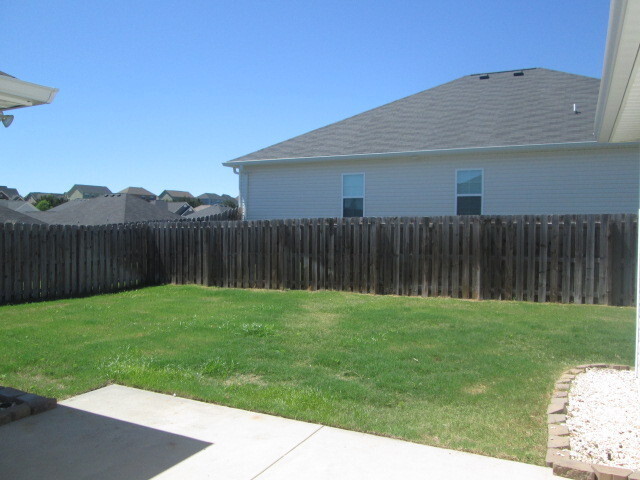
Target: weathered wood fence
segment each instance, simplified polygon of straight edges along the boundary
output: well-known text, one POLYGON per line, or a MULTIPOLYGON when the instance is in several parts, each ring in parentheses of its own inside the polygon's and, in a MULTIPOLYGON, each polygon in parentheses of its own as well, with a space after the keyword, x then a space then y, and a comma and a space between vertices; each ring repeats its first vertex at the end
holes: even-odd
POLYGON ((525 216, 326 219, 251 221, 180 222, 94 227, 0 226, 0 301, 5 303, 107 292, 150 284, 187 283, 240 288, 335 290, 382 294, 437 296, 467 298, 633 305, 635 301, 637 215, 525 216))

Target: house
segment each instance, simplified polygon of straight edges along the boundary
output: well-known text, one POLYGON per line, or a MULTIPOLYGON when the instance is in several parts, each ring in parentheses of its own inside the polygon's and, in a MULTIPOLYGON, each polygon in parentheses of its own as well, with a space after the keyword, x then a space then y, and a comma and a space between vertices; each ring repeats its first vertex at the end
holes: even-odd
POLYGON ((200 195, 197 198, 201 201, 202 205, 214 205, 222 203, 223 199, 221 196, 214 193, 204 193, 200 195))
POLYGON ((134 195, 147 201, 152 201, 157 199, 156 195, 141 187, 129 187, 122 190, 117 193, 125 194, 134 195))
POLYGON ((45 197, 52 197, 58 200, 64 200, 65 196, 64 194, 56 193, 34 192, 30 192, 25 198, 26 201, 33 205, 37 204, 41 200, 45 197))
POLYGON ((68 200, 86 199, 93 198, 104 195, 107 195, 112 193, 108 188, 104 186, 82 185, 76 184, 65 194, 68 200))
POLYGON ((239 174, 241 205, 246 219, 369 216, 418 216, 472 214, 518 214, 613 213, 636 212, 638 203, 638 144, 607 144, 597 142, 594 133, 594 119, 600 83, 598 79, 542 68, 526 69, 469 75, 224 163, 239 174))
POLYGON ((190 192, 184 191, 168 190, 164 190, 158 197, 158 199, 169 202, 184 201, 195 198, 190 192))
POLYGON ((29 214, 29 212, 38 212, 40 211, 31 204, 23 200, 8 200, 0 199, 0 206, 15 211, 22 213, 29 214))
POLYGON ((65 225, 98 225, 165 220, 175 220, 181 217, 142 199, 135 195, 119 194, 110 194, 88 199, 79 199, 65 203, 44 212, 31 213, 30 216, 48 224, 65 225))
POLYGON ((0 199, 9 200, 24 200, 22 196, 19 194, 18 190, 14 188, 10 188, 6 186, 0 186, 0 199))
POLYGON ((204 206, 221 204, 225 202, 229 203, 232 202, 237 204, 235 198, 230 196, 226 194, 218 195, 214 193, 203 193, 197 197, 204 206))

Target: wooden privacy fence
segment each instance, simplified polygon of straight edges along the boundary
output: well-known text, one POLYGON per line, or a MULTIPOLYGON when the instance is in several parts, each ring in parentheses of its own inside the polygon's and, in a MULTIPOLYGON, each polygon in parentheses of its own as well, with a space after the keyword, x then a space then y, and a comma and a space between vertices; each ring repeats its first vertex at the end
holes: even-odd
POLYGON ((158 264, 154 270, 160 275, 154 282, 188 283, 243 288, 334 290, 382 294, 437 296, 482 299, 497 299, 630 305, 635 302, 635 282, 637 227, 637 215, 558 215, 552 216, 462 216, 419 218, 312 219, 212 223, 208 225, 193 224, 181 229, 170 224, 154 225, 152 229, 158 264))
POLYGON ((367 293, 493 299, 633 305, 635 298, 637 215, 602 215, 526 216, 324 219, 248 221, 181 222, 93 227, 68 227, 17 225, 0 225, 0 301, 5 303, 107 292, 151 284, 188 283, 241 288, 335 290, 367 293))
POLYGON ((40 299, 69 297, 110 292, 118 290, 137 287, 148 283, 150 263, 148 233, 148 226, 143 224, 131 225, 81 226, 57 226, 22 224, 0 224, 0 303, 15 303, 40 299))

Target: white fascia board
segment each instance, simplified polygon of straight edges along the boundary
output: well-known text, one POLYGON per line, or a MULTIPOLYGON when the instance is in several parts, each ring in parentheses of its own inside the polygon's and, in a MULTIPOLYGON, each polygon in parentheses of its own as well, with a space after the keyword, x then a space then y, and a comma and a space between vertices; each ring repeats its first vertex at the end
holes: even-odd
POLYGON ((2 75, 0 77, 0 104, 6 105, 2 108, 6 110, 35 105, 47 104, 53 101, 58 90, 57 88, 48 87, 27 82, 10 77, 2 75))
MULTIPOLYGON (((380 153, 328 156, 252 160, 224 162, 222 166, 235 167, 255 165, 320 162, 325 161, 345 161, 408 157, 422 157, 439 156, 493 154, 517 152, 533 152, 550 151, 596 149, 604 149, 611 148, 612 144, 592 142, 577 142, 546 144, 478 147, 443 149, 380 153)), ((620 144, 620 146, 626 146, 632 144, 620 144)))
POLYGON ((625 112, 625 104, 634 86, 634 78, 640 73, 640 0, 612 0, 611 4, 603 70, 595 122, 595 131, 597 140, 601 142, 624 141, 636 141, 640 139, 640 129, 638 136, 627 138, 615 138, 616 128, 625 112))

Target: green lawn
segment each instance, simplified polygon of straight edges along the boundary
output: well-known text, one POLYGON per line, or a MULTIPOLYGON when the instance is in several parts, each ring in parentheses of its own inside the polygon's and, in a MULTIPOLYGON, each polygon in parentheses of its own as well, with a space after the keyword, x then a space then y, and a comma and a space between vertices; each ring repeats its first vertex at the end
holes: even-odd
POLYGON ((184 286, 162 286, 110 295, 0 307, 0 384, 63 398, 113 382, 298 419, 542 465, 546 446, 546 409, 555 379, 564 369, 586 362, 631 363, 634 338, 634 312, 631 308, 375 296, 330 292, 237 290, 184 286))

